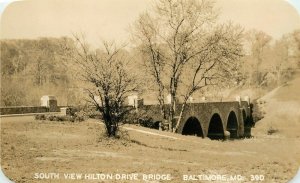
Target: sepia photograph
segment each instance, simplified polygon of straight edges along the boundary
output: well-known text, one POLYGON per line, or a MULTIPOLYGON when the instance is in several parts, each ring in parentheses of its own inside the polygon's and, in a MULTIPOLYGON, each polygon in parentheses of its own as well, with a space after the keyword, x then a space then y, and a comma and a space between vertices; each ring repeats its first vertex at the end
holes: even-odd
POLYGON ((22 0, 10 1, 0 1, 0 141, 0 183, 129 183, 190 183, 300 183, 300 3, 296 0, 22 0))

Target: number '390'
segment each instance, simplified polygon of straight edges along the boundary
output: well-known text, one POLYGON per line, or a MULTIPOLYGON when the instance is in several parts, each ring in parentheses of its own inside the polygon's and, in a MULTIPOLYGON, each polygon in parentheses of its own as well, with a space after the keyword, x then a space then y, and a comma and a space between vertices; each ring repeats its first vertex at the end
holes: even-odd
POLYGON ((250 176, 251 180, 252 181, 264 181, 264 175, 252 175, 250 176))

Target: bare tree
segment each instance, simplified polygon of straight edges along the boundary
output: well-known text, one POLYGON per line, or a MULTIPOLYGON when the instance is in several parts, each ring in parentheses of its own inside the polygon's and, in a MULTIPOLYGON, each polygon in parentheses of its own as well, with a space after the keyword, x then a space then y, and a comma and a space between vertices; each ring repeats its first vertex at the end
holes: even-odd
POLYGON ((272 37, 265 33, 265 32, 254 30, 252 30, 247 32, 247 36, 246 36, 248 43, 249 41, 251 56, 250 58, 252 63, 253 69, 252 74, 250 74, 250 80, 253 80, 254 84, 258 87, 260 87, 266 84, 268 75, 269 72, 265 71, 263 71, 264 67, 262 67, 262 64, 266 64, 263 62, 266 61, 267 54, 270 50, 272 37))
POLYGON ((221 72, 225 73, 226 68, 231 68, 237 59, 241 54, 241 46, 240 41, 242 34, 242 30, 229 24, 216 26, 216 15, 213 2, 205 0, 200 1, 192 0, 160 0, 157 4, 153 13, 143 13, 136 22, 134 29, 134 36, 141 46, 142 50, 149 57, 145 57, 151 74, 158 86, 158 99, 161 106, 164 99, 165 89, 171 96, 171 104, 169 110, 169 130, 173 129, 175 121, 174 121, 176 105, 176 99, 179 94, 177 93, 186 87, 188 88, 183 95, 184 100, 184 104, 181 111, 183 111, 187 99, 195 92, 209 85, 217 85, 217 78, 222 77, 221 72), (186 74, 189 79, 184 79, 186 74))
POLYGON ((284 80, 287 70, 291 68, 292 64, 290 63, 291 61, 289 52, 290 48, 290 42, 291 42, 287 36, 283 36, 280 40, 276 41, 273 49, 274 57, 272 60, 274 60, 274 64, 272 64, 271 70, 275 77, 274 77, 276 81, 277 86, 280 86, 284 80))
POLYGON ((294 50, 293 51, 294 58, 298 60, 298 68, 300 68, 300 30, 298 30, 300 29, 296 30, 292 33, 291 37, 292 36, 294 44, 293 45, 294 50))
POLYGON ((137 86, 135 78, 129 71, 127 66, 129 61, 123 47, 117 47, 115 43, 111 43, 103 41, 103 50, 91 50, 82 37, 74 36, 76 43, 76 51, 75 62, 79 72, 86 84, 85 88, 91 101, 102 114, 104 123, 106 127, 107 136, 111 137, 115 136, 119 126, 119 122, 121 122, 125 114, 130 110, 124 104, 126 97, 132 92, 137 91, 137 86))
POLYGON ((149 15, 150 14, 144 14, 140 16, 140 17, 137 23, 136 22, 137 30, 135 33, 136 38, 140 41, 144 43, 139 47, 144 59, 144 63, 148 72, 154 80, 157 87, 157 99, 159 103, 161 111, 161 116, 162 114, 164 120, 168 116, 166 115, 165 102, 165 92, 166 88, 163 82, 163 75, 165 63, 164 62, 163 56, 161 52, 162 47, 158 44, 159 38, 157 32, 158 27, 155 27, 155 23, 149 15))
POLYGON ((240 28, 229 25, 221 25, 215 30, 213 35, 209 36, 205 42, 205 47, 201 53, 187 65, 189 65, 188 69, 183 71, 185 75, 184 83, 182 83, 183 89, 183 105, 182 103, 180 114, 175 127, 175 130, 177 130, 179 126, 181 118, 188 100, 194 93, 201 90, 211 86, 226 87, 226 85, 230 85, 230 82, 237 82, 239 75, 239 67, 241 65, 237 62, 242 55, 242 47, 240 39, 242 38, 242 32, 240 28))

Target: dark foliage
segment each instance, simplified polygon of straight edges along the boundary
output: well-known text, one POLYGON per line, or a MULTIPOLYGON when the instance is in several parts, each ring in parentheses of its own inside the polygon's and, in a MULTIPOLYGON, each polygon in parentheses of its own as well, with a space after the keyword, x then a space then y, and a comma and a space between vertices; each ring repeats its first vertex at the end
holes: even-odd
POLYGON ((88 118, 89 117, 84 110, 80 110, 80 108, 69 107, 67 110, 67 114, 66 116, 62 115, 46 114, 36 114, 35 117, 36 120, 41 120, 58 121, 64 121, 77 122, 81 122, 88 118))
POLYGON ((125 122, 129 124, 134 124, 149 128, 158 129, 159 129, 159 125, 161 122, 156 120, 156 119, 151 118, 154 116, 152 115, 150 115, 151 112, 148 111, 143 109, 138 109, 140 110, 133 110, 127 115, 126 116, 126 120, 125 122))
POLYGON ((253 122, 255 123, 264 118, 264 110, 263 112, 260 106, 264 103, 263 102, 259 102, 256 100, 255 99, 251 105, 252 112, 253 122))

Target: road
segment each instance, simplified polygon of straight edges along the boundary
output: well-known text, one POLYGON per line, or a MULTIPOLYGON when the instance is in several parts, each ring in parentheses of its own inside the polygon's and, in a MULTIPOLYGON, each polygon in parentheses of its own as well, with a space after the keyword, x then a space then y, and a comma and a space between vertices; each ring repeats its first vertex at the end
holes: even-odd
POLYGON ((13 115, 14 116, 0 116, 0 122, 2 123, 15 121, 22 122, 26 122, 34 120, 34 115, 26 115, 22 116, 18 115, 17 116, 13 115))
POLYGON ((22 122, 26 122, 34 120, 34 115, 39 114, 60 114, 60 112, 51 112, 47 113, 37 113, 33 114, 35 113, 25 114, 20 114, 4 115, 0 115, 0 122, 8 122, 15 121, 22 122))

